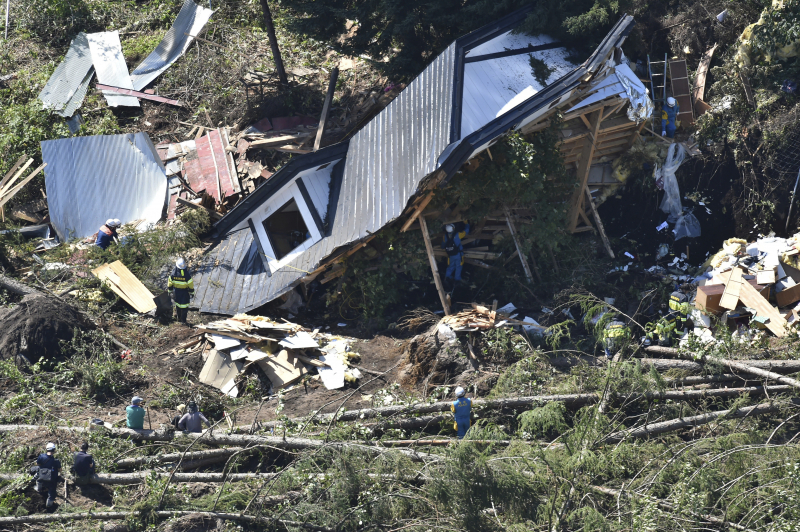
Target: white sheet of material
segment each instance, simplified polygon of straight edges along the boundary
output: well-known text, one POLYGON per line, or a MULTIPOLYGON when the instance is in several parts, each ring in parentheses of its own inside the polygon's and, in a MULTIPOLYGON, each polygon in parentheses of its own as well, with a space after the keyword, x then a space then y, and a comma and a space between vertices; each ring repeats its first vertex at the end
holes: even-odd
MULTIPOLYGON (((123 55, 118 31, 87 34, 92 59, 98 80, 101 84, 128 89, 134 89, 123 55)), ((108 105, 114 107, 123 106, 140 107, 137 97, 123 95, 110 91, 103 91, 108 105)))
POLYGON ((225 350, 238 347, 242 343, 240 340, 232 338, 227 336, 215 334, 211 334, 211 339, 214 345, 217 350, 225 350))

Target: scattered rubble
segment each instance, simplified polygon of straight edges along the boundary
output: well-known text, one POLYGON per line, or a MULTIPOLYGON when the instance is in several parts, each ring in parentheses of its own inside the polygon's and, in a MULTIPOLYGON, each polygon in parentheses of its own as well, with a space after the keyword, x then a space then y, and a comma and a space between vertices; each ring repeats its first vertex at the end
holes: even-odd
POLYGON ((191 352, 201 352, 205 361, 199 380, 233 397, 238 396, 237 377, 246 372, 253 363, 260 368, 269 380, 273 393, 292 385, 305 376, 316 374, 311 378, 320 378, 327 389, 336 389, 344 387, 346 382, 354 382, 361 377, 360 371, 350 365, 359 360, 359 355, 350 349, 353 340, 308 329, 290 322, 278 323, 265 317, 240 314, 231 318, 198 326, 201 335, 176 349, 191 348, 191 352))

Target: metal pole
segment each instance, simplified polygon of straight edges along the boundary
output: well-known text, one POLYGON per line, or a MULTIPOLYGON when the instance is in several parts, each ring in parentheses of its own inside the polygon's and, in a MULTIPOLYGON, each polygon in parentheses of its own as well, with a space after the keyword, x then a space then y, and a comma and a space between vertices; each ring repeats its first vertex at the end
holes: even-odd
POLYGON ((7 39, 8 35, 9 16, 10 6, 10 0, 7 0, 6 6, 5 21, 5 39, 7 39))
POLYGON ((785 229, 785 231, 788 231, 788 227, 790 220, 793 205, 798 185, 798 182, 800 182, 800 167, 798 170, 798 175, 794 187, 790 203, 789 211, 788 211, 785 229))

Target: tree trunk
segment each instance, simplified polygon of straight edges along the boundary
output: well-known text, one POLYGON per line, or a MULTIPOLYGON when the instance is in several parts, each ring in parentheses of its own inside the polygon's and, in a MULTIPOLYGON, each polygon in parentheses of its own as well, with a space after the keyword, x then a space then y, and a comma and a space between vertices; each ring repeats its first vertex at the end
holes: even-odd
MULTIPOLYGON (((673 360, 661 358, 644 358, 638 359, 643 366, 653 366, 657 371, 662 372, 672 369, 678 369, 687 371, 691 373, 701 373, 704 369, 704 365, 696 362, 685 360, 673 360)), ((800 371, 800 360, 745 360, 740 362, 752 368, 766 369, 775 372, 779 371, 786 372, 796 372, 800 371)))
POLYGON ((22 295, 22 296, 42 293, 37 290, 15 280, 0 274, 0 287, 4 288, 4 289, 17 295, 22 295))
POLYGON ((269 5, 267 0, 260 0, 261 5, 263 12, 264 25, 267 32, 275 65, 278 76, 281 84, 285 86, 289 83, 288 82, 281 55, 276 35, 273 21, 269 5))
MULTIPOLYGON (((182 453, 170 453, 157 456, 148 456, 122 459, 115 462, 116 467, 131 467, 153 463, 158 463, 175 462, 181 459, 182 453)), ((226 459, 232 454, 243 450, 242 446, 223 449, 215 449, 203 451, 190 451, 185 454, 184 460, 191 461, 196 461, 219 457, 226 459)), ((253 450, 258 450, 260 447, 254 447, 253 450)))
MULTIPOLYGON (((796 388, 800 388, 800 381, 787 377, 778 374, 755 366, 750 361, 737 361, 719 358, 711 360, 716 361, 733 369, 761 377, 775 380, 784 384, 792 386, 796 388)), ((668 356, 674 356, 682 358, 690 358, 689 354, 681 353, 678 349, 655 346, 646 347, 646 351, 668 356)), ((697 357, 691 356, 692 360, 697 357)))
MULTIPOLYGON (((335 532, 332 529, 311 524, 266 517, 217 512, 206 512, 170 510, 152 512, 159 517, 167 519, 172 517, 192 515, 208 517, 214 519, 220 519, 264 525, 277 523, 288 527, 297 527, 318 532, 335 532)), ((0 525, 10 525, 34 523, 45 523, 75 520, 122 520, 139 513, 135 511, 128 512, 89 512, 67 513, 38 514, 16 517, 0 517, 0 525)))
MULTIPOLYGON (((780 409, 778 405, 766 403, 734 410, 725 410, 706 413, 700 415, 680 418, 616 432, 607 436, 604 441, 608 443, 615 443, 630 438, 640 438, 707 424, 722 417, 731 419, 775 413, 780 409)), ((800 400, 793 400, 794 403, 800 400)))

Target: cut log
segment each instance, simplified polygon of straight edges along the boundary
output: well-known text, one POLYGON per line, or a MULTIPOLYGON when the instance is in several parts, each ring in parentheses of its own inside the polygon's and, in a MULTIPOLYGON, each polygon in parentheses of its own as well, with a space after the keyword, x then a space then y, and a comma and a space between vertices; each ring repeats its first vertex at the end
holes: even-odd
MULTIPOLYGON (((712 360, 736 370, 776 381, 796 388, 800 388, 800 381, 763 369, 756 367, 744 361, 737 361, 720 358, 716 358, 712 360)), ((674 356, 682 358, 689 358, 696 359, 695 355, 684 353, 676 349, 656 346, 646 347, 646 351, 663 355, 674 356)))
MULTIPOLYGON (((150 456, 129 458, 118 460, 113 463, 118 467, 132 467, 154 463, 161 463, 176 462, 180 460, 182 456, 186 460, 192 461, 220 457, 226 458, 235 453, 246 450, 242 447, 233 447, 232 448, 205 450, 207 451, 192 451, 185 453, 173 453, 156 456, 150 456)), ((260 450, 260 447, 253 447, 247 450, 255 451, 260 450)))
MULTIPOLYGON (((644 358, 638 359, 642 365, 655 367, 657 371, 662 372, 671 369, 685 370, 695 374, 704 371, 705 365, 696 362, 685 360, 675 360, 660 358, 644 358)), ((782 372, 791 373, 800 371, 800 360, 745 360, 739 361, 751 367, 769 370, 775 372, 782 372)))

